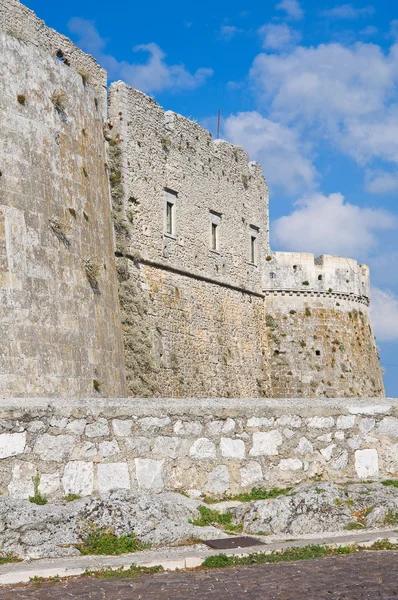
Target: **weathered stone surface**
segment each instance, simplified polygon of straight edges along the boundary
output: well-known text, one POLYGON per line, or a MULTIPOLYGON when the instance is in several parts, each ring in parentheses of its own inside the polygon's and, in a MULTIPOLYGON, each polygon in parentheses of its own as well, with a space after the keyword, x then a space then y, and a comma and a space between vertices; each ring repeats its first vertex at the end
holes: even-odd
POLYGON ((230 480, 228 467, 224 465, 220 465, 216 467, 209 473, 206 486, 206 490, 211 494, 218 495, 224 494, 228 489, 230 480))
POLYGON ((252 486, 257 483, 263 479, 263 475, 262 471, 261 466, 257 461, 250 461, 245 467, 240 468, 241 484, 244 489, 245 488, 252 486))
POLYGON ((93 464, 89 462, 79 461, 71 461, 65 465, 64 473, 62 479, 62 484, 65 494, 76 494, 80 496, 86 496, 92 494, 94 486, 94 471, 93 464))
POLYGON ((241 440, 235 440, 231 438, 221 438, 220 445, 221 453, 224 458, 239 459, 243 459, 245 456, 245 443, 241 440))
POLYGON ((247 423, 247 427, 250 428, 263 428, 272 427, 274 423, 274 419, 272 418, 252 417, 248 419, 247 423))
POLYGON ((91 424, 86 425, 85 431, 85 435, 90 438, 101 437, 109 435, 109 428, 107 420, 103 418, 98 419, 98 420, 91 424))
POLYGON ((50 426, 63 429, 67 427, 68 422, 68 418, 66 417, 59 417, 53 416, 50 420, 50 426))
POLYGON ((36 474, 37 470, 35 465, 33 463, 20 461, 16 461, 12 470, 12 479, 8 487, 8 492, 11 497, 15 498, 26 499, 30 496, 33 496, 34 492, 33 478, 36 474))
POLYGON ((355 416, 353 415, 342 415, 337 418, 337 423, 336 425, 338 429, 351 429, 354 427, 355 421, 355 416))
POLYGON ((159 461, 150 459, 143 459, 137 458, 135 460, 136 476, 139 488, 145 490, 160 490, 164 488, 163 471, 164 460, 159 461))
POLYGON ((295 459, 289 458, 291 459, 282 459, 279 464, 278 466, 281 471, 295 471, 299 470, 303 468, 303 464, 301 460, 299 459, 295 459))
POLYGON ((160 436, 155 439, 155 443, 152 452, 157 455, 164 457, 176 458, 179 453, 179 449, 181 446, 181 440, 176 437, 160 436))
POLYGON ((321 453, 327 462, 328 461, 331 459, 333 452, 336 446, 336 444, 332 444, 327 447, 320 450, 321 453))
POLYGON ((305 437, 301 437, 298 445, 295 451, 300 454, 312 454, 314 450, 313 447, 312 443, 305 437))
POLYGON ((118 444, 116 440, 111 440, 113 441, 104 441, 99 443, 99 455, 103 457, 107 457, 112 456, 119 453, 120 449, 118 444))
POLYGON ((196 437, 202 433, 203 426, 200 422, 196 421, 184 421, 178 420, 174 425, 173 430, 176 435, 190 436, 194 436, 196 437))
POLYGON ((357 450, 355 453, 355 469, 357 474, 359 478, 363 479, 367 479, 373 477, 377 477, 379 472, 378 457, 378 453, 376 449, 366 449, 362 450, 357 450))
POLYGON ((276 424, 281 427, 296 428, 300 428, 302 423, 302 418, 297 415, 283 415, 277 419, 276 424))
POLYGON ((373 428, 374 430, 375 424, 376 422, 374 418, 362 418, 359 423, 359 429, 362 435, 367 435, 373 428))
POLYGON ((101 494, 104 494, 109 491, 119 489, 129 489, 131 488, 129 469, 127 463, 123 462, 114 463, 99 464, 97 473, 98 477, 98 488, 101 494))
POLYGON ((43 434, 37 438, 33 451, 41 460, 62 462, 68 459, 74 447, 76 439, 73 435, 57 435, 43 434))
POLYGON ((125 437, 130 435, 131 433, 132 426, 133 422, 131 419, 121 420, 123 419, 113 419, 112 422, 112 426, 114 434, 119 437, 125 437))
POLYGON ((133 454, 144 455, 148 454, 150 449, 150 441, 148 438, 140 436, 135 436, 133 437, 125 438, 124 443, 128 452, 133 454))
POLYGON ((0 435, 0 459, 18 455, 23 453, 25 448, 26 440, 26 433, 17 433, 11 434, 5 433, 0 435))
POLYGON ((316 416, 316 417, 309 418, 307 421, 307 426, 310 428, 323 429, 330 428, 334 426, 335 421, 333 417, 320 417, 316 416))
POLYGON ((144 431, 153 432, 165 427, 171 422, 169 417, 161 417, 163 418, 155 417, 146 417, 139 420, 139 424, 144 431))
POLYGON ((79 458, 90 458, 96 455, 97 451, 96 444, 92 442, 87 441, 85 442, 84 442, 82 446, 78 452, 79 456, 79 458))
POLYGON ((347 466, 348 462, 348 453, 345 449, 337 456, 334 459, 331 463, 331 468, 335 470, 340 471, 344 470, 347 466))
POLYGON ((253 446, 250 452, 250 456, 272 456, 277 455, 279 451, 278 449, 281 444, 283 440, 282 436, 279 431, 275 430, 268 432, 253 432, 253 446))
POLYGON ((197 459, 210 459, 216 457, 216 447, 214 443, 207 438, 200 438, 194 442, 190 449, 189 454, 192 458, 197 459))
POLYGON ((86 425, 86 419, 75 419, 68 423, 66 427, 66 429, 71 431, 75 434, 78 435, 82 435, 85 429, 86 425))
POLYGON ((378 426, 378 434, 383 435, 394 438, 398 438, 398 418, 392 417, 386 417, 381 420, 378 426))
POLYGON ((216 436, 220 435, 234 432, 235 428, 235 421, 229 417, 225 420, 219 420, 211 422, 207 425, 207 431, 208 435, 212 436, 216 436))
POLYGON ((40 475, 40 480, 38 488, 40 493, 46 497, 50 497, 56 495, 60 489, 60 477, 59 473, 46 473, 40 475))

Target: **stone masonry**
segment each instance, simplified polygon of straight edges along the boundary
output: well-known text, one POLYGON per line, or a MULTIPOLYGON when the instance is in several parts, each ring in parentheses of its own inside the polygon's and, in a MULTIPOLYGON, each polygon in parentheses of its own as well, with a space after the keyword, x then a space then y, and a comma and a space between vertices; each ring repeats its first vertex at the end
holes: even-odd
POLYGON ((135 400, 105 399, 70 400, 67 404, 61 400, 14 399, 4 402, 0 409, 0 494, 27 499, 34 491, 33 478, 40 473, 39 491, 50 499, 72 494, 87 496, 95 492, 105 493, 113 489, 189 491, 191 495, 221 495, 259 487, 284 487, 318 478, 335 481, 362 480, 398 477, 398 400, 388 399, 312 400, 222 399, 165 400, 161 403, 154 399, 135 400))

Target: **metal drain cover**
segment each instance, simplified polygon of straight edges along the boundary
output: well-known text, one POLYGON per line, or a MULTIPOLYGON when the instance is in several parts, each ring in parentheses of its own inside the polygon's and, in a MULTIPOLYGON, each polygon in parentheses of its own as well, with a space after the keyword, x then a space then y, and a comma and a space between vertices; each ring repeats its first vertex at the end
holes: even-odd
POLYGON ((240 537, 226 538, 210 540, 203 542, 211 548, 218 549, 227 549, 240 548, 265 545, 265 543, 255 538, 245 536, 240 537))

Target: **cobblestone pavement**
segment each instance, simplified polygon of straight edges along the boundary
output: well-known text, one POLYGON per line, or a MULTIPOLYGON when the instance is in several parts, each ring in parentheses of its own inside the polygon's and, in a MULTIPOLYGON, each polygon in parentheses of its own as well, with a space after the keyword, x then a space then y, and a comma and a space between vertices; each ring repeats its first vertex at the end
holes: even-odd
POLYGON ((327 600, 385 600, 398 599, 398 552, 388 552, 363 552, 357 554, 291 563, 268 564, 235 568, 166 573, 143 576, 137 579, 109 579, 80 578, 57 583, 32 584, 0 588, 0 600, 188 600, 327 600))

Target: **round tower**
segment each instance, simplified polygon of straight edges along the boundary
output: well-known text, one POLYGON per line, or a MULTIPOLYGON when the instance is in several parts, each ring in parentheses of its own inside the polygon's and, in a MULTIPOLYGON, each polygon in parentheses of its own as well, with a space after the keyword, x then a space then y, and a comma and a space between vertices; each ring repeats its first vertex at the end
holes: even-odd
POLYGON ((267 392, 268 397, 336 397, 385 396, 377 348, 372 331, 369 312, 369 269, 367 265, 359 265, 354 259, 325 255, 315 258, 313 254, 274 252, 266 258, 264 271, 265 319, 270 355, 270 373, 267 392))

